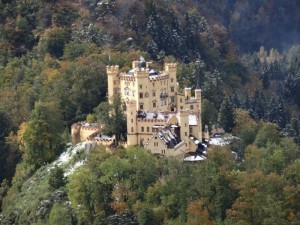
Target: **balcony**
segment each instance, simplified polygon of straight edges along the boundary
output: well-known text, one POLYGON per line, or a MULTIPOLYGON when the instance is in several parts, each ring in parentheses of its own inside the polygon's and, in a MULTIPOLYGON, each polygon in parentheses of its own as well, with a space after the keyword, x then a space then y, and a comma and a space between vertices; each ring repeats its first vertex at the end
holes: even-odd
POLYGON ((168 97, 168 93, 161 93, 160 96, 160 98, 167 98, 168 97))

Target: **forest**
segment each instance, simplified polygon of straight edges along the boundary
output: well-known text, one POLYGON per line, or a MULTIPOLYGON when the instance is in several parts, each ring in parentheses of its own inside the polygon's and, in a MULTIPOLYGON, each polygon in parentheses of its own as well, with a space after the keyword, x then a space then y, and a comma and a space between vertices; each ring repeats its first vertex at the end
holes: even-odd
POLYGON ((300 4, 298 0, 282 1, 278 0, 268 1, 228 0, 224 1, 188 0, 80 0, 76 1, 48 0, 0 0, 0 203, 1 207, 0 224, 194 224, 300 224, 300 218, 300 53, 299 16, 300 4), (170 158, 156 158, 143 149, 137 147, 126 150, 119 148, 108 154, 101 146, 87 152, 83 150, 75 154, 73 162, 84 160, 84 164, 67 177, 63 166, 49 167, 67 150, 66 143, 70 142, 70 127, 74 122, 92 119, 100 120, 98 108, 106 102, 107 84, 106 65, 119 65, 121 71, 129 71, 132 60, 137 60, 140 56, 152 61, 157 69, 161 69, 164 62, 177 62, 177 76, 180 88, 199 85, 202 90, 202 120, 204 125, 221 127, 240 139, 225 147, 211 147, 206 161, 200 164, 189 164, 170 158), (232 150, 238 157, 233 157, 232 150))

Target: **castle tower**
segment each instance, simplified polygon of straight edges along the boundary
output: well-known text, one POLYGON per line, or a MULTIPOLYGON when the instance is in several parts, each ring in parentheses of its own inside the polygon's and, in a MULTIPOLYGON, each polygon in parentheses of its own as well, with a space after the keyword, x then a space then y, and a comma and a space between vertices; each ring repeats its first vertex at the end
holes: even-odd
POLYGON ((136 112, 137 114, 136 107, 136 101, 133 100, 126 103, 127 113, 127 142, 128 146, 133 146, 138 144, 137 141, 137 127, 136 112))
POLYGON ((191 88, 186 87, 184 90, 185 99, 187 99, 191 98, 191 88))
POLYGON ((195 89, 195 99, 200 100, 201 100, 201 89, 195 89))
POLYGON ((175 63, 165 63, 165 72, 169 74, 169 78, 171 85, 173 82, 175 86, 177 82, 177 76, 176 78, 177 70, 177 64, 175 63))
POLYGON ((199 133, 197 139, 198 137, 198 140, 202 142, 202 127, 201 112, 201 89, 195 89, 195 98, 197 102, 198 115, 198 119, 199 133))
MULTIPOLYGON (((134 74, 134 76, 136 80, 136 86, 135 86, 137 94, 137 103, 136 108, 142 110, 149 109, 149 102, 147 101, 149 93, 148 89, 149 77, 149 69, 147 68, 147 64, 144 59, 144 58, 141 57, 140 61, 138 62, 138 66, 135 71, 134 74)), ((136 61, 135 64, 137 64, 136 61)))
POLYGON ((189 115, 188 111, 180 111, 179 114, 180 133, 181 140, 187 142, 185 143, 189 143, 189 115))
POLYGON ((74 145, 80 142, 80 131, 81 125, 80 123, 76 123, 71 126, 71 130, 72 144, 74 145))
POLYGON ((119 92, 119 88, 120 88, 118 76, 119 72, 119 66, 118 65, 114 66, 106 66, 107 72, 108 78, 107 76, 108 84, 108 96, 109 102, 111 102, 112 96, 117 93, 119 92))

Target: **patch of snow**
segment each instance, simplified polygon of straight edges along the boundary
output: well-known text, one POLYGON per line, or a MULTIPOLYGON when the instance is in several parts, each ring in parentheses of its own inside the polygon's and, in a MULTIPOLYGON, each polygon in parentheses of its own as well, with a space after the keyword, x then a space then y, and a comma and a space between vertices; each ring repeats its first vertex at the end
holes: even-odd
POLYGON ((74 164, 74 165, 69 168, 68 169, 64 174, 65 178, 66 177, 70 175, 79 167, 83 165, 84 165, 85 161, 84 159, 83 161, 79 161, 74 164))
POLYGON ((189 156, 183 159, 183 161, 191 162, 194 161, 202 161, 206 159, 206 157, 205 156, 201 156, 197 155, 198 156, 189 156))
MULTIPOLYGON (((81 142, 77 144, 77 145, 69 147, 66 151, 61 154, 58 159, 51 163, 47 169, 47 172, 49 172, 57 166, 61 167, 70 163, 73 158, 80 152, 82 152, 83 149, 85 154, 86 154, 90 151, 92 147, 91 144, 87 144, 86 142, 81 142)), ((85 160, 80 160, 82 161, 75 162, 74 164, 66 166, 68 167, 66 168, 65 169, 64 177, 68 176, 74 172, 78 167, 82 166, 85 162, 85 160)))

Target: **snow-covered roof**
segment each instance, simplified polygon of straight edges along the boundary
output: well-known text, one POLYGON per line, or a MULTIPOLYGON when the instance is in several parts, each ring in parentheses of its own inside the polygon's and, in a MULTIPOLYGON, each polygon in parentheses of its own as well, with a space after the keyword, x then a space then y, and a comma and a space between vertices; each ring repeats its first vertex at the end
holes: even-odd
POLYGON ((164 143, 168 148, 172 148, 181 142, 181 141, 180 137, 178 137, 174 130, 174 129, 167 127, 157 133, 158 136, 164 143))
POLYGON ((176 114, 174 112, 162 111, 155 111, 157 112, 149 111, 139 111, 137 114, 138 118, 140 117, 144 119, 150 120, 154 119, 161 120, 167 120, 169 119, 174 115, 176 114))
POLYGON ((182 160, 185 161, 191 162, 194 161, 202 161, 206 159, 206 157, 205 156, 195 155, 196 156, 193 155, 191 156, 186 157, 182 160))

